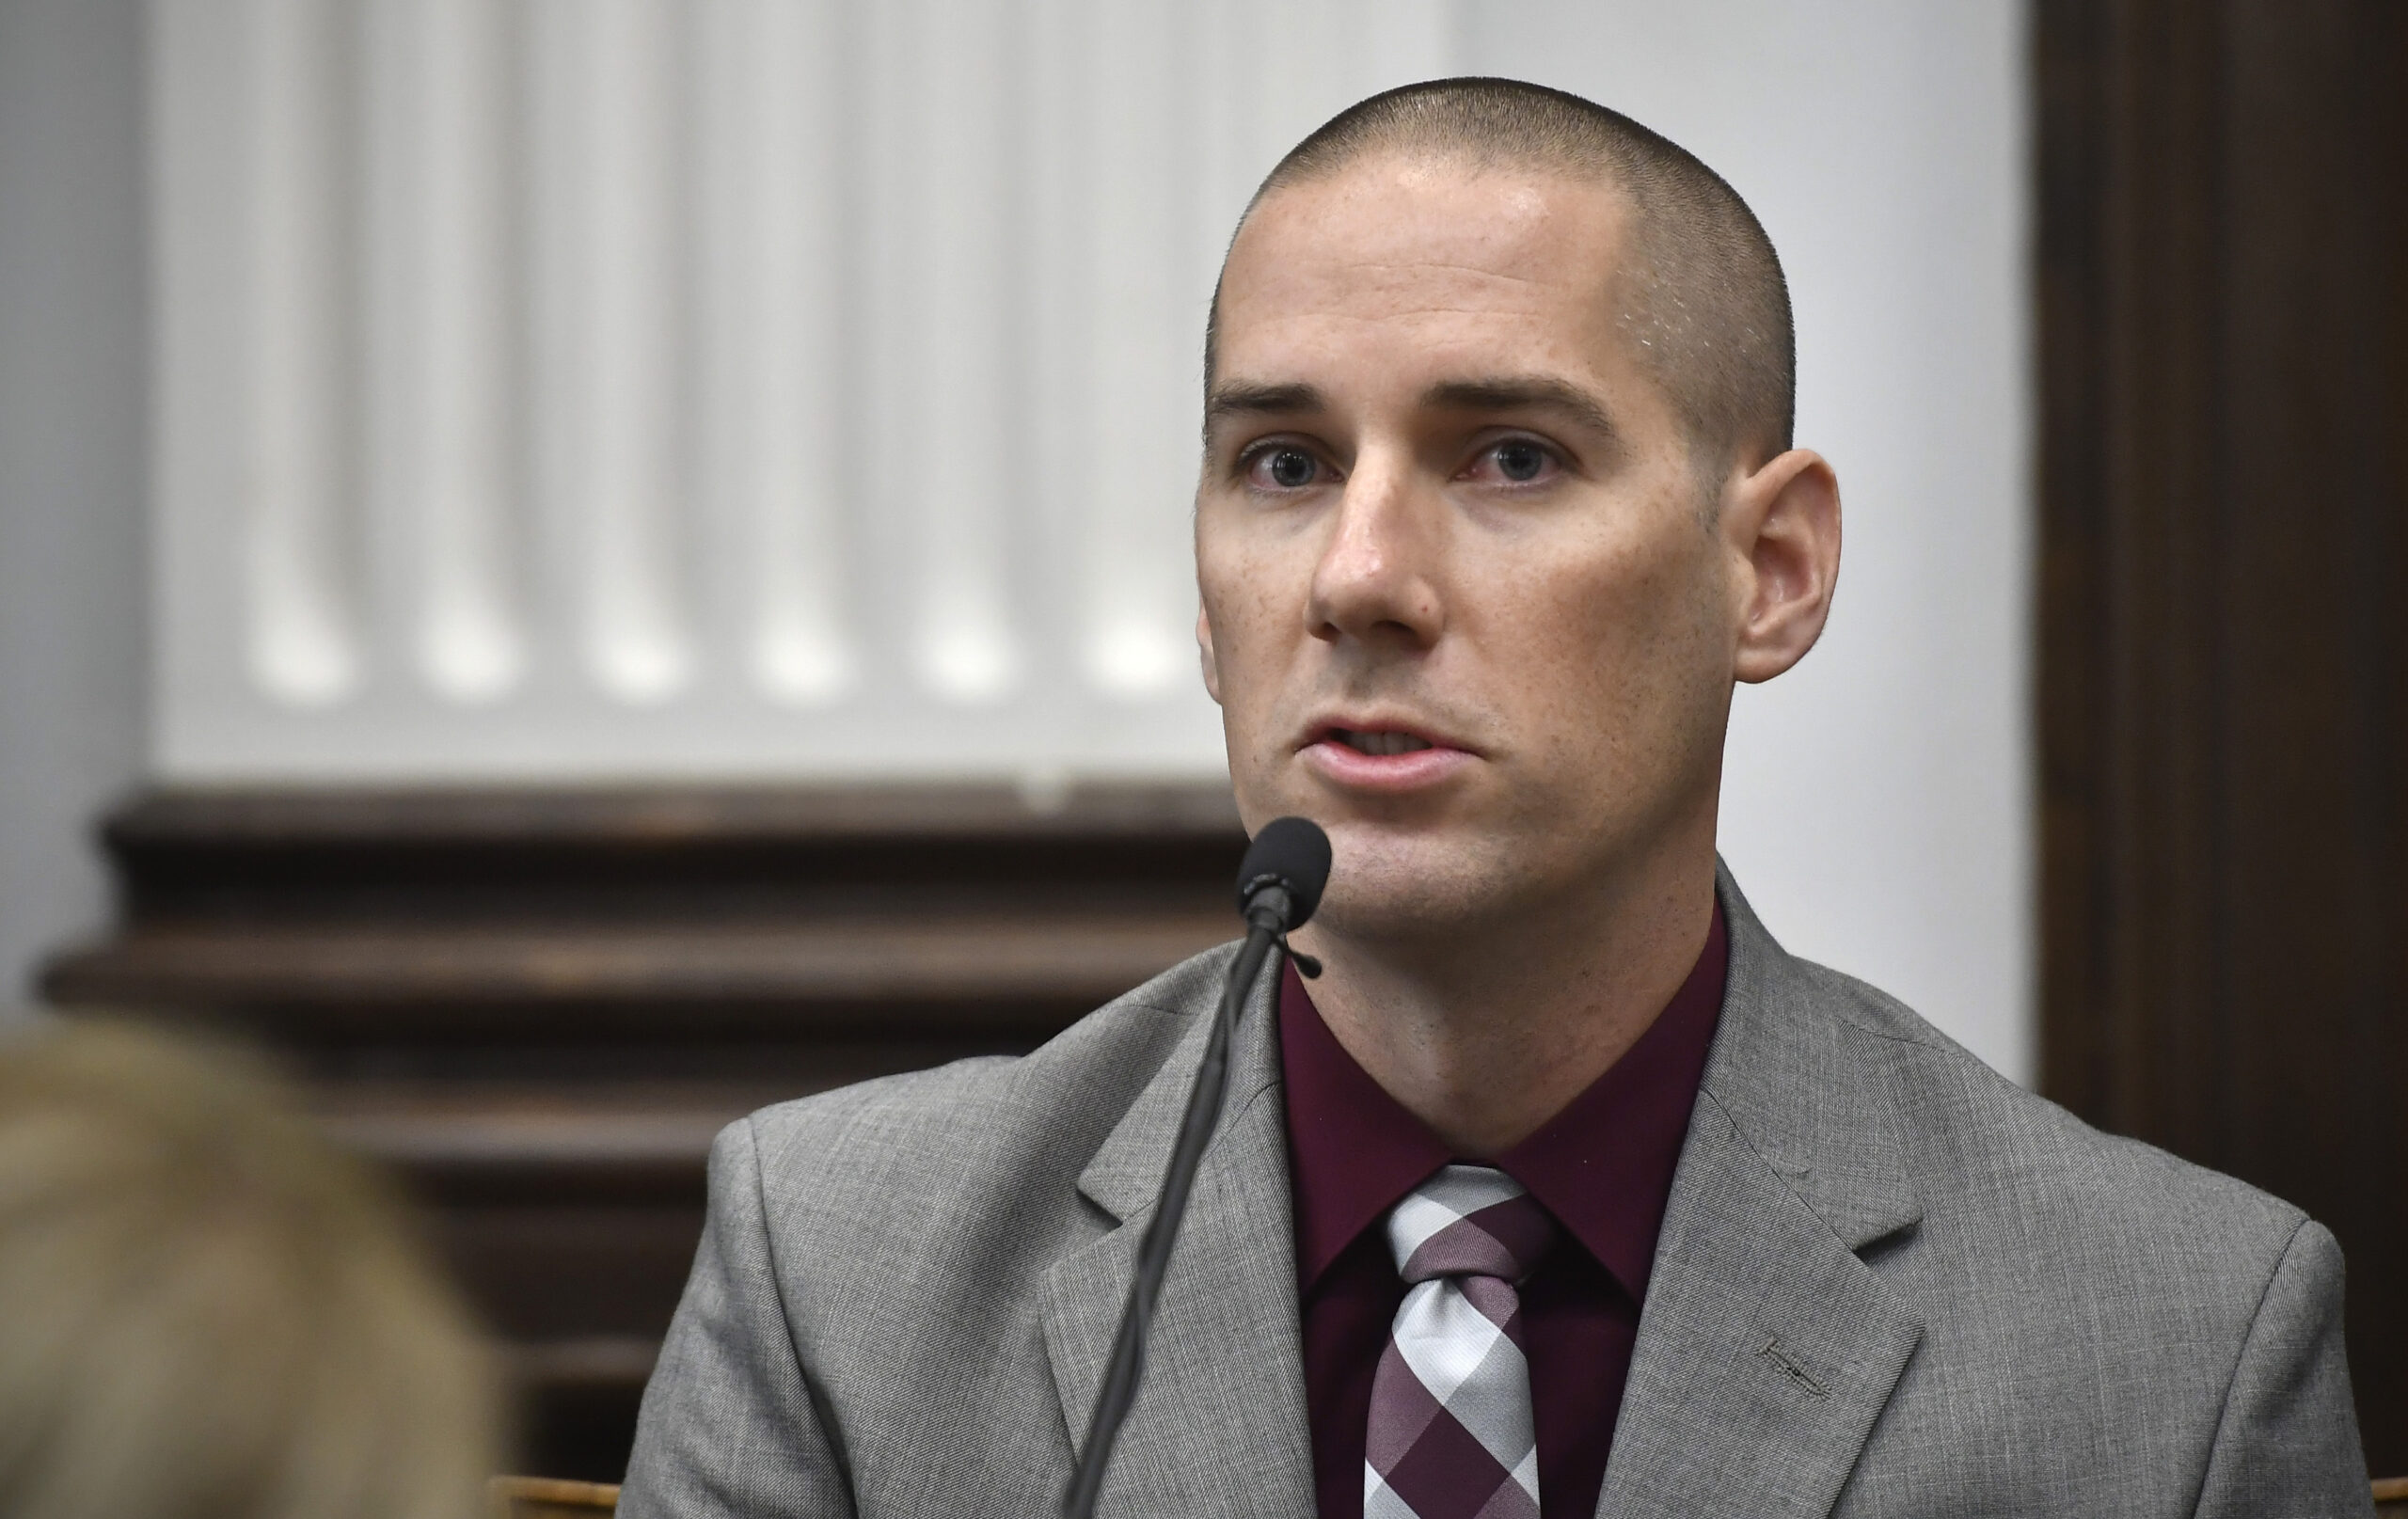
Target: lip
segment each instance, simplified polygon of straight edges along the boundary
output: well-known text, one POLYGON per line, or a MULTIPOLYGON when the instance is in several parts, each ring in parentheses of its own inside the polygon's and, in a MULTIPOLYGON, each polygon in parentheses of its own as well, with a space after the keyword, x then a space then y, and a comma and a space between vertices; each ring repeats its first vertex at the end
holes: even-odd
POLYGON ((1441 783, 1470 765, 1479 756, 1467 747, 1414 723, 1368 718, 1350 720, 1340 718, 1313 723, 1298 752, 1309 767, 1324 779, 1346 789, 1394 795, 1420 790, 1441 783), (1340 733, 1402 734, 1421 740, 1431 747, 1390 755, 1365 754, 1340 740, 1340 733))

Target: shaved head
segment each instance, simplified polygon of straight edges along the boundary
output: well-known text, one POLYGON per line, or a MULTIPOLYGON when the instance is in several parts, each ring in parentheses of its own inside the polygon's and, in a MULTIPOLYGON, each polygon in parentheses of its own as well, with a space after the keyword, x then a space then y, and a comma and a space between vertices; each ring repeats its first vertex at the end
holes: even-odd
MULTIPOLYGON (((1631 215, 1614 288, 1599 294, 1617 303, 1616 325, 1675 407, 1703 472, 1717 479, 1735 462, 1754 466, 1790 448, 1795 389, 1794 338, 1786 287, 1775 250, 1751 211, 1727 182, 1687 151, 1633 120, 1575 95, 1518 81, 1466 77, 1412 85, 1374 96, 1342 112, 1290 150, 1259 187, 1245 215, 1286 187, 1331 179, 1370 159, 1401 157, 1457 160, 1471 169, 1531 172, 1600 184, 1622 196, 1631 215)), ((1218 293, 1205 344, 1208 388, 1215 375, 1218 293)))

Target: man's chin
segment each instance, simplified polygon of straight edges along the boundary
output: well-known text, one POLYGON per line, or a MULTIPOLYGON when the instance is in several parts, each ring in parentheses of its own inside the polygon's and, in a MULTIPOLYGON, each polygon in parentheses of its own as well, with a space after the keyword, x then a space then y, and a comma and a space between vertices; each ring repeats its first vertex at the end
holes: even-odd
POLYGON ((1332 875, 1316 919, 1328 932, 1361 941, 1388 940, 1474 928, 1497 912, 1509 910, 1517 894, 1510 865, 1511 851, 1498 841, 1340 822, 1330 827, 1334 857, 1332 875))

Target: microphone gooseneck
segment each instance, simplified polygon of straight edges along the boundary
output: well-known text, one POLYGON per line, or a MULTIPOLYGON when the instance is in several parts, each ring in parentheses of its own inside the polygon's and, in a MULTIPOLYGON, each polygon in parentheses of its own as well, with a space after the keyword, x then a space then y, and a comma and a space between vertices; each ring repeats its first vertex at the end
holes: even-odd
POLYGON ((1142 1241, 1113 1352, 1061 1511, 1067 1519, 1091 1519, 1113 1448, 1142 1381, 1147 1338, 1163 1282, 1202 1155, 1221 1115, 1227 1084, 1228 1054, 1234 1025, 1266 962, 1275 971, 1287 933, 1303 925, 1317 908, 1332 864, 1331 846, 1324 831, 1306 818, 1290 816, 1267 823, 1250 844, 1238 877, 1237 902, 1249 932, 1231 968, 1163 1181, 1158 1204, 1142 1241))

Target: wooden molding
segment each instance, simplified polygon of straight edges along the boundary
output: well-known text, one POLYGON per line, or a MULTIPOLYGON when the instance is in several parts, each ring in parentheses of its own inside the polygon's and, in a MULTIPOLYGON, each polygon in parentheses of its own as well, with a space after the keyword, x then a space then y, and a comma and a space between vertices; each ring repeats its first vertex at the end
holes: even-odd
POLYGON ((230 1021, 283 1040, 624 1038, 658 1034, 837 1038, 869 1032, 1023 1043, 1233 931, 1228 892, 1244 841, 1226 792, 1191 787, 1091 786, 1041 809, 1003 788, 858 787, 814 790, 166 792, 138 799, 107 820, 103 834, 120 883, 124 917, 108 940, 54 957, 40 983, 50 1001, 230 1021))
POLYGON ((263 1040, 293 1065, 330 1133, 398 1172, 427 1206, 429 1228, 489 1321, 529 1401, 529 1459, 547 1472, 616 1477, 636 1407, 703 1225, 706 1148, 721 1127, 766 1104, 942 1060, 1030 1049, 1093 1007, 1238 930, 1231 888, 1245 840, 1225 789, 1121 785, 1080 788, 1042 807, 1004 787, 161 792, 130 801, 103 829, 120 888, 121 918, 107 938, 54 957, 42 984, 55 1004, 233 1028, 263 1040))

